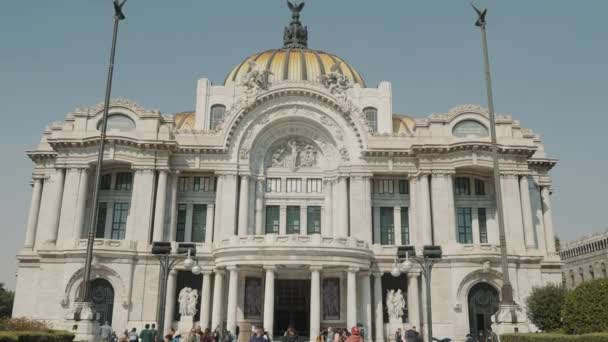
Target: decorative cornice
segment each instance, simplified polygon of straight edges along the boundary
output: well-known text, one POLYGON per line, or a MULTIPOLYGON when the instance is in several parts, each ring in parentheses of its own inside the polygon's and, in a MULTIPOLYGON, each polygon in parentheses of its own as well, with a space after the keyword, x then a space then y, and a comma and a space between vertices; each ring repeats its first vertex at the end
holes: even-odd
MULTIPOLYGON (((126 99, 112 99, 109 104, 109 108, 113 108, 120 107, 127 109, 131 111, 139 116, 155 116, 162 117, 160 110, 153 110, 147 109, 140 105, 130 100, 126 99)), ((104 103, 102 102, 92 107, 84 107, 77 108, 73 111, 68 114, 69 117, 80 116, 94 116, 100 113, 104 108, 104 103)))
MULTIPOLYGON (((169 150, 175 150, 178 144, 174 141, 165 141, 141 140, 128 137, 112 136, 105 137, 106 143, 135 147, 142 149, 169 150)), ((99 135, 82 139, 58 138, 48 138, 48 143, 55 149, 78 147, 83 147, 98 146, 100 139, 99 135)))

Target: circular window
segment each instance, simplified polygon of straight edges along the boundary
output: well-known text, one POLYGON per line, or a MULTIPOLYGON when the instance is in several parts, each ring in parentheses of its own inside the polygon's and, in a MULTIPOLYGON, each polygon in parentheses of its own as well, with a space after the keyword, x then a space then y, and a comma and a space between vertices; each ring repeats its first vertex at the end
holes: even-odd
POLYGON ((484 125, 479 122, 475 120, 463 120, 455 125, 453 129, 453 135, 459 137, 484 137, 488 136, 488 129, 484 125))
MULTIPOLYGON (((110 114, 107 119, 107 130, 130 131, 136 129, 136 124, 131 118, 126 115, 122 114, 110 114)), ((97 130, 101 130, 102 119, 97 123, 97 130)))

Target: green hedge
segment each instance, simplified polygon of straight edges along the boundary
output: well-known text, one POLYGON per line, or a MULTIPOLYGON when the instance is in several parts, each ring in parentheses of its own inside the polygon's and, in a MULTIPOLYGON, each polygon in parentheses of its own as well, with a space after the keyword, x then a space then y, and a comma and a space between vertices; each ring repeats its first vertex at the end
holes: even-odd
POLYGON ((571 335, 548 333, 529 333, 525 334, 521 333, 519 334, 511 334, 501 335, 500 340, 502 342, 608 342, 608 333, 599 333, 580 335, 571 335))
POLYGON ((604 278, 585 282, 571 291, 567 294, 562 314, 563 316, 563 325, 566 332, 573 334, 582 334, 608 331, 608 278, 604 278))
POLYGON ((33 332, 21 331, 0 331, 0 342, 72 342, 76 336, 66 331, 33 332))

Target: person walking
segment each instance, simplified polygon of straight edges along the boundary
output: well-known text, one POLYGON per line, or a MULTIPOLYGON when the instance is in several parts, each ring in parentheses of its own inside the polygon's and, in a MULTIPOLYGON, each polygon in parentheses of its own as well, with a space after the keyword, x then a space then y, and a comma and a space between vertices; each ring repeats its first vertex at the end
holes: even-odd
POLYGON ((139 337, 137 333, 137 331, 135 327, 133 327, 131 331, 128 334, 128 338, 129 342, 137 342, 139 341, 139 337))
POLYGON ((256 330, 249 340, 249 342, 266 342, 268 341, 263 327, 261 326, 256 326, 256 330))
POLYGON ((396 342, 403 342, 403 336, 401 328, 398 328, 396 332, 394 337, 396 342))
POLYGON ((407 342, 418 342, 419 340, 419 334, 416 330, 416 327, 414 326, 413 325, 410 329, 406 330, 404 334, 405 340, 407 342))
POLYGON ((104 321, 106 322, 101 326, 100 327, 99 332, 100 330, 100 336, 101 340, 105 342, 109 342, 110 338, 112 334, 112 327, 110 326, 108 321, 104 321))
POLYGON ((152 322, 150 331, 152 332, 153 336, 153 341, 158 342, 158 339, 161 337, 159 336, 158 335, 158 331, 156 329, 156 325, 153 323, 152 322))
POLYGON ((129 340, 129 331, 127 330, 126 329, 118 340, 120 342, 128 342, 129 340))
POLYGON ((282 342, 299 342, 299 337, 296 330, 291 326, 290 326, 283 337, 282 342))
POLYGON ((364 342, 363 339, 360 335, 360 329, 356 326, 355 326, 351 328, 351 334, 345 340, 345 342, 364 342))
POLYGON ((144 329, 140 332, 139 337, 141 340, 141 342, 154 342, 154 334, 150 329, 150 324, 146 324, 144 327, 144 329))

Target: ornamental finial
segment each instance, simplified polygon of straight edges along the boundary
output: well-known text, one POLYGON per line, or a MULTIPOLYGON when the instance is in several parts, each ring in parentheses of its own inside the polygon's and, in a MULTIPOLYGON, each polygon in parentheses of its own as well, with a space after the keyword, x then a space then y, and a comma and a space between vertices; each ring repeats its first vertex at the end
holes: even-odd
POLYGON ((292 20, 289 26, 285 27, 284 32, 284 48, 307 48, 307 27, 302 25, 299 20, 301 12, 305 4, 304 2, 296 3, 298 2, 293 3, 288 0, 287 4, 292 13, 292 20))

